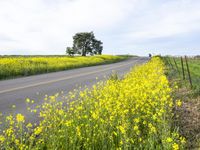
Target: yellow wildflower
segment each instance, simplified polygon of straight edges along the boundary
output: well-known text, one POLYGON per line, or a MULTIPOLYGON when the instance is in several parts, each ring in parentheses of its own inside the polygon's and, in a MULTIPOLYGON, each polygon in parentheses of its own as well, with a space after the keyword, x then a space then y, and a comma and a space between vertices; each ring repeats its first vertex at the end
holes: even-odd
POLYGON ((139 118, 135 118, 134 121, 135 123, 139 123, 140 119, 139 118))
POLYGON ((32 124, 30 123, 28 123, 26 127, 28 128, 32 128, 32 124))
POLYGON ((181 100, 177 100, 176 103, 176 105, 180 107, 182 104, 181 100))
POLYGON ((35 127, 34 134, 37 135, 38 135, 42 132, 43 128, 41 127, 37 127, 36 129, 35 127))
POLYGON ((0 136, 0 143, 3 143, 5 141, 5 137, 1 135, 0 136))
POLYGON ((119 129, 123 135, 125 132, 125 130, 123 126, 119 126, 119 129))
POLYGON ((174 140, 172 138, 168 137, 166 140, 166 142, 170 143, 174 140))
POLYGON ((99 118, 97 117, 99 116, 95 113, 92 113, 92 117, 95 119, 99 118))
POLYGON ((30 99, 28 97, 26 100, 27 103, 30 103, 30 99))
POLYGON ((173 150, 179 150, 179 145, 176 143, 175 142, 172 146, 173 150))
POLYGON ((80 137, 81 136, 80 127, 76 127, 76 131, 78 136, 80 137))
POLYGON ((136 125, 133 127, 134 131, 136 131, 140 128, 136 125))
POLYGON ((25 117, 21 114, 17 114, 16 117, 16 119, 18 123, 23 122, 25 121, 25 117))
POLYGON ((180 140, 182 144, 185 144, 186 143, 186 139, 184 137, 180 137, 180 140))

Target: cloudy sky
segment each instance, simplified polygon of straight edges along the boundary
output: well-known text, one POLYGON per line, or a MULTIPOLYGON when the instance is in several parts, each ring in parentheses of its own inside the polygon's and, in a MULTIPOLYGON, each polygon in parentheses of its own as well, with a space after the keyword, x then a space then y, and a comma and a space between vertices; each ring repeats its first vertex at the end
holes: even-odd
POLYGON ((0 0, 0 54, 64 54, 66 46, 72 46, 72 36, 78 32, 87 32, 94 31, 96 38, 104 42, 104 49, 103 53, 110 54, 129 54, 146 55, 149 53, 159 54, 190 55, 200 54, 200 0, 0 0))

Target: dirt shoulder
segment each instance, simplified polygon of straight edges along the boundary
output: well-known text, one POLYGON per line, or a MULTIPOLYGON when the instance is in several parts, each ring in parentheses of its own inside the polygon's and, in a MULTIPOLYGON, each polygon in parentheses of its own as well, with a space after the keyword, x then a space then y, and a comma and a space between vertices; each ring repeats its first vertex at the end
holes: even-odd
POLYGON ((175 117, 174 122, 176 127, 177 126, 179 129, 180 134, 186 138, 187 142, 186 148, 189 149, 200 149, 200 96, 195 96, 195 98, 192 94, 191 95, 192 91, 186 88, 181 88, 177 90, 176 94, 177 98, 181 99, 182 101, 182 106, 180 107, 175 108, 175 117))

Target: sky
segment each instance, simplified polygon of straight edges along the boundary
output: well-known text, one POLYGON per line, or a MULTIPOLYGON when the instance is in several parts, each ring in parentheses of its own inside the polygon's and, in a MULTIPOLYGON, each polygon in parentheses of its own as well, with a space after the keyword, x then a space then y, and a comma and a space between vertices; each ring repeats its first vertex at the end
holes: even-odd
POLYGON ((93 31, 97 39, 102 40, 104 48, 103 54, 134 54, 144 56, 148 55, 148 53, 166 55, 200 55, 200 0, 0 0, 0 55, 34 55, 65 54, 65 50, 67 46, 72 46, 72 37, 78 32, 88 32, 93 31))

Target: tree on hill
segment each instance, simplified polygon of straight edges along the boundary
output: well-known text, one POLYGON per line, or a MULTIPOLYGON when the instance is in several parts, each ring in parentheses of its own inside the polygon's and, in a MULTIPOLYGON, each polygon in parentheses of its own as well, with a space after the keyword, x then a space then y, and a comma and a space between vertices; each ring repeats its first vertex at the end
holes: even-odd
POLYGON ((101 55, 102 53, 103 48, 102 44, 103 44, 102 42, 96 39, 93 32, 82 32, 80 33, 76 33, 73 37, 73 47, 71 47, 73 48, 67 47, 66 53, 69 55, 79 54, 83 56, 86 56, 88 54, 92 55, 97 54, 101 55))
POLYGON ((66 50, 66 54, 70 55, 68 56, 73 56, 75 54, 73 48, 69 47, 67 47, 66 50))
POLYGON ((93 41, 93 45, 92 45, 94 52, 92 53, 97 54, 101 55, 102 53, 103 48, 102 44, 104 44, 100 41, 95 39, 93 41))

